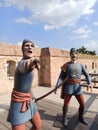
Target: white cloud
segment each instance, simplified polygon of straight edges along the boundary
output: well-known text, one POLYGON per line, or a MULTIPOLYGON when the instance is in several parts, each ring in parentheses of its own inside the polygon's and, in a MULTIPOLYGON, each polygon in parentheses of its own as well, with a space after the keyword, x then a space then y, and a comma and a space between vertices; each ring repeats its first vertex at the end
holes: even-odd
POLYGON ((55 26, 50 26, 46 24, 44 27, 45 30, 50 30, 55 28, 55 26))
MULTIPOLYGON (((95 4, 97 0, 65 0, 4 0, 6 1, 6 5, 13 6, 15 6, 21 10, 25 9, 26 7, 32 14, 32 19, 30 15, 29 19, 28 17, 28 22, 27 19, 27 18, 20 18, 21 23, 22 22, 26 22, 29 24, 37 20, 37 21, 41 21, 41 22, 45 23, 44 28, 46 30, 48 30, 56 28, 58 29, 64 26, 70 25, 75 23, 79 18, 84 15, 86 16, 93 13, 94 12, 93 7, 95 4)), ((19 22, 19 18, 18 21, 19 22)))
POLYGON ((87 28, 86 24, 85 26, 79 28, 73 31, 73 32, 77 34, 82 38, 87 38, 89 34, 92 30, 87 28))
POLYGON ((22 42, 18 42, 17 45, 22 45, 22 42))
POLYGON ((94 22, 94 25, 98 26, 98 22, 94 22))
POLYGON ((87 48, 87 50, 95 51, 93 50, 95 50, 98 55, 98 48, 97 50, 98 46, 98 41, 94 41, 92 40, 90 41, 89 41, 83 45, 83 46, 87 48))
POLYGON ((19 23, 25 23, 32 24, 32 23, 29 19, 21 18, 19 19, 14 20, 19 23))

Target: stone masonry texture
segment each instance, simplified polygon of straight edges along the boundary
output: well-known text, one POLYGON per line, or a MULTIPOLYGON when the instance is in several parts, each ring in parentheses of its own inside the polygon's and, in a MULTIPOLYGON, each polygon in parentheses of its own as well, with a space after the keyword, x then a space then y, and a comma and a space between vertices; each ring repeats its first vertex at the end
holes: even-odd
MULTIPOLYGON (((47 87, 51 87, 55 86, 57 80, 60 72, 60 67, 66 62, 70 60, 69 53, 69 51, 46 47, 47 48, 34 48, 34 57, 40 60, 40 63, 41 67, 39 73, 36 69, 35 71, 35 75, 34 80, 32 86, 33 87, 37 87, 35 86, 41 85, 47 87)), ((19 61, 22 57, 22 55, 21 46, 19 45, 8 44, 4 44, 0 43, 0 93, 8 92, 8 91, 12 90, 14 82, 14 75, 15 69, 19 61)), ((98 66, 98 56, 94 56, 84 55, 79 54, 78 57, 79 62, 83 63, 89 72, 94 72, 95 70, 98 66)))

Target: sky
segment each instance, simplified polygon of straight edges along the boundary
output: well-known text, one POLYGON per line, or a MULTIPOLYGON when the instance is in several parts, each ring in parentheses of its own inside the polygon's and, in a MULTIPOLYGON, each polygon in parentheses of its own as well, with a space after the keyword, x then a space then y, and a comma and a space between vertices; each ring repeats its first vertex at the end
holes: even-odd
POLYGON ((24 39, 28 39, 34 42, 36 47, 40 48, 44 48, 46 47, 68 50, 73 47, 77 49, 83 47, 81 46, 86 47, 86 49, 90 51, 96 51, 97 55, 98 53, 98 0, 0 0, 0 43, 13 44, 21 44, 24 39))

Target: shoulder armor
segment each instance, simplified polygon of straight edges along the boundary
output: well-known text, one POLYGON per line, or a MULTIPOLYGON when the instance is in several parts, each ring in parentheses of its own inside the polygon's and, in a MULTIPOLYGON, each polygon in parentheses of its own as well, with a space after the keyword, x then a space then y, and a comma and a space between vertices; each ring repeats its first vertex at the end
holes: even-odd
POLYGON ((66 72, 67 68, 69 64, 67 61, 66 63, 65 63, 61 66, 61 70, 65 72, 66 72))

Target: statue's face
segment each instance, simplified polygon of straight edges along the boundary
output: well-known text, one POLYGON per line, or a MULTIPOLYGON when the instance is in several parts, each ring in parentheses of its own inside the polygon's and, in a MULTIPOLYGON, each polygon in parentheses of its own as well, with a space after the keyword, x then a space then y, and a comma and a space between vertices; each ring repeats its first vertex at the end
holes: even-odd
POLYGON ((77 60, 78 56, 76 52, 73 52, 70 54, 71 60, 75 60, 73 61, 77 60))
POLYGON ((33 57, 34 49, 33 51, 34 47, 32 43, 25 43, 23 47, 23 57, 27 59, 28 58, 32 58, 33 57))

